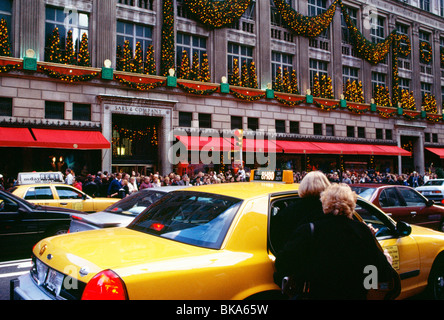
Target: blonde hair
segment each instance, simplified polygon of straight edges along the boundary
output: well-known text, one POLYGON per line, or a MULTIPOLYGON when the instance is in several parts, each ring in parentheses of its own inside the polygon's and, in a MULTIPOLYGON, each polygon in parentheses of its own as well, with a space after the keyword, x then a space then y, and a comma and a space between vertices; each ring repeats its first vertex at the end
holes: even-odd
POLYGON ((352 218, 354 210, 356 206, 357 195, 347 184, 343 183, 333 184, 329 187, 322 193, 320 198, 322 203, 324 213, 329 214, 346 216, 352 218))
POLYGON ((305 176, 302 180, 298 189, 298 193, 300 197, 319 197, 322 191, 324 191, 327 187, 331 185, 329 181, 323 172, 319 171, 312 171, 305 175, 305 176))

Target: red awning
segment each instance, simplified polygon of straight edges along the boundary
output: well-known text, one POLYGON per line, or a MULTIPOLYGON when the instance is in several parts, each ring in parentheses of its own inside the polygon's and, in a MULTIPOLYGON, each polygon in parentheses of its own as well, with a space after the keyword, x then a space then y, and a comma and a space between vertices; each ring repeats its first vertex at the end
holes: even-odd
POLYGON ((207 151, 213 150, 211 151, 230 151, 233 149, 233 145, 227 140, 221 137, 214 137, 208 136, 210 137, 200 136, 175 136, 179 141, 184 144, 188 151, 200 151, 202 150, 207 151))
POLYGON ((27 128, 18 128, 4 127, 0 127, 0 147, 32 147, 35 142, 29 129, 27 128))
POLYGON ((442 159, 444 159, 444 148, 424 148, 427 150, 437 155, 442 159))
POLYGON ((95 131, 68 130, 46 129, 32 129, 36 141, 33 146, 36 147, 47 148, 70 149, 89 150, 104 149, 108 149, 111 147, 110 142, 105 139, 101 132, 95 131))
POLYGON ((378 155, 399 156, 397 155, 406 156, 410 156, 411 153, 399 147, 395 146, 376 145, 356 144, 342 143, 320 142, 292 141, 282 141, 280 140, 275 142, 282 148, 284 153, 294 153, 317 154, 331 154, 366 155, 378 155))

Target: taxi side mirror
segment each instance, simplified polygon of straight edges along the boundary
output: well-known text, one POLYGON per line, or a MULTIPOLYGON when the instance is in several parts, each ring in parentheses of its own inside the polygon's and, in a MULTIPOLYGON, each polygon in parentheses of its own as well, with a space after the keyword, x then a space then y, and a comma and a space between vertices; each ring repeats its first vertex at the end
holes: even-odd
POLYGON ((432 206, 435 202, 433 201, 435 200, 429 200, 431 199, 427 200, 426 205, 428 207, 432 206))
POLYGON ((406 236, 410 235, 412 230, 411 226, 407 223, 402 221, 399 221, 396 226, 396 230, 398 234, 398 235, 402 236, 406 236))

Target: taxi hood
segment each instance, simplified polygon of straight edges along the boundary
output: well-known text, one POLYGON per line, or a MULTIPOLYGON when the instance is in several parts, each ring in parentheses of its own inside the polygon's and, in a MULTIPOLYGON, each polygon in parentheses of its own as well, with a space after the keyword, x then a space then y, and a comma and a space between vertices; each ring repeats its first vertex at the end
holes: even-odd
POLYGON ((87 282, 98 272, 108 269, 117 269, 134 265, 202 255, 215 252, 214 250, 192 246, 156 236, 149 235, 122 227, 123 228, 112 228, 88 231, 57 236, 44 239, 35 245, 33 252, 35 256, 48 266, 83 282, 87 282), (79 274, 82 268, 82 276, 79 274))

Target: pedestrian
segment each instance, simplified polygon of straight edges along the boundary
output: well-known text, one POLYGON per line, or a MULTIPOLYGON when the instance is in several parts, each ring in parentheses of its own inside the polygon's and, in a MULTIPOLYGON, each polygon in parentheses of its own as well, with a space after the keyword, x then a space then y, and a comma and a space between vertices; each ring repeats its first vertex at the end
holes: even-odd
POLYGON ((90 173, 87 177, 85 182, 83 186, 83 191, 87 194, 92 197, 96 197, 98 193, 99 189, 99 188, 95 182, 95 180, 94 178, 90 173))
MULTIPOLYGON (((378 282, 393 280, 399 282, 399 278, 393 272, 390 260, 380 249, 369 227, 365 224, 353 219, 353 214, 356 204, 357 195, 349 186, 343 183, 330 185, 320 196, 325 217, 310 224, 304 224, 293 235, 292 239, 276 257, 276 268, 280 273, 276 279, 282 279, 283 275, 292 275, 294 281, 302 287, 309 287, 309 292, 300 292, 306 299, 339 300, 347 299, 360 300, 366 299, 369 289, 366 281, 368 265, 377 269, 378 282)), ((396 292, 389 298, 395 298, 400 292, 396 292)))
POLYGON ((65 172, 66 176, 65 180, 65 184, 72 185, 73 183, 74 177, 71 169, 67 168, 65 172))
POLYGON ((270 230, 270 236, 272 240, 273 247, 277 250, 282 249, 286 242, 290 240, 293 232, 301 225, 312 222, 323 217, 324 213, 322 208, 322 204, 320 200, 320 194, 331 184, 324 173, 320 171, 312 171, 307 173, 301 181, 298 190, 298 195, 302 198, 291 205, 285 208, 274 217, 272 227, 270 230))
POLYGON ((76 188, 81 191, 82 191, 82 184, 80 180, 79 182, 79 177, 73 177, 72 182, 72 186, 76 188))
POLYGON ((111 180, 108 188, 107 195, 110 197, 117 197, 118 195, 119 190, 122 188, 122 185, 120 181, 122 176, 121 173, 117 173, 116 176, 111 176, 111 180))
POLYGON ((147 175, 146 177, 144 177, 143 181, 140 186, 139 189, 140 190, 146 189, 148 188, 152 188, 153 186, 151 182, 150 183, 150 179, 147 175))
POLYGON ((129 194, 130 194, 134 193, 138 191, 138 189, 136 181, 136 177, 135 176, 131 176, 133 177, 130 177, 130 179, 128 183, 129 194))

